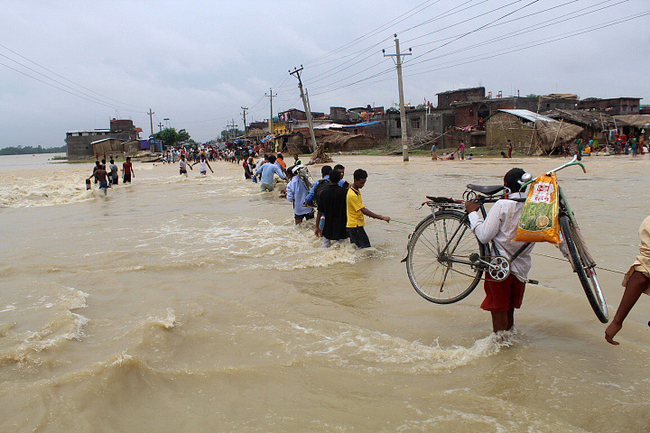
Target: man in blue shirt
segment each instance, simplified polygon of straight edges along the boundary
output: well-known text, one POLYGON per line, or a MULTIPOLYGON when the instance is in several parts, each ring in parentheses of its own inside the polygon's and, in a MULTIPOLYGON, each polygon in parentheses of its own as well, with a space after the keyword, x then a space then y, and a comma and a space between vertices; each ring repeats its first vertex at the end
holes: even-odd
POLYGON ((269 155, 268 162, 259 167, 255 173, 255 177, 261 173, 261 183, 260 188, 261 192, 267 192, 273 191, 274 187, 274 174, 278 174, 282 179, 286 178, 285 174, 282 171, 275 163, 276 159, 274 155, 269 155))
POLYGON ((314 210, 310 207, 304 205, 305 198, 308 192, 308 190, 298 173, 300 166, 296 166, 286 170, 291 179, 286 188, 286 196, 287 200, 293 203, 295 224, 297 225, 301 223, 303 219, 311 220, 314 216, 314 210))

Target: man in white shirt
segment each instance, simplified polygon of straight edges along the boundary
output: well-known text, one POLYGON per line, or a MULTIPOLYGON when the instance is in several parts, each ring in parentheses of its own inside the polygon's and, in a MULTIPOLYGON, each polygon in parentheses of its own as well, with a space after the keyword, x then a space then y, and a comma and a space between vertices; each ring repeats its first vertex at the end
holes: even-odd
MULTIPOLYGON (((526 199, 525 188, 520 188, 523 182, 522 177, 526 172, 520 168, 513 168, 504 177, 504 184, 510 191, 506 199, 498 200, 489 211, 485 220, 478 211, 480 204, 473 201, 465 202, 465 206, 468 212, 471 228, 481 243, 486 244, 493 240, 498 250, 498 254, 510 260, 526 243, 514 241, 518 223, 524 207, 524 201, 517 201, 513 199, 526 199)), ((509 330, 514 326, 514 308, 520 308, 523 298, 528 273, 531 267, 531 259, 530 255, 534 244, 529 244, 510 264, 511 273, 504 281, 498 282, 493 280, 486 274, 485 281, 486 298, 481 305, 483 309, 491 312, 494 332, 509 330)))

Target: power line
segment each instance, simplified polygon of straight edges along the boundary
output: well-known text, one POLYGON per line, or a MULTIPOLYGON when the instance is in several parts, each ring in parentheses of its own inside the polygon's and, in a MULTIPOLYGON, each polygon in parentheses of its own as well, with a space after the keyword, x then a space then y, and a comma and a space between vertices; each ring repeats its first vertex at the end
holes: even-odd
MULTIPOLYGON (((79 84, 35 62, 13 50, 1 44, 0 47, 1 47, 17 56, 58 77, 78 87, 96 95, 97 95, 106 100, 112 101, 123 106, 136 108, 140 110, 145 108, 121 102, 101 94, 79 84)), ((0 54, 3 57, 21 66, 26 69, 36 73, 41 76, 73 91, 100 102, 112 108, 124 109, 113 104, 107 103, 98 98, 94 97, 50 77, 3 54, 0 54)), ((34 79, 36 78, 3 64, 10 69, 20 72, 29 77, 34 79)), ((52 87, 63 90, 55 86, 52 87)), ((131 112, 135 110, 127 110, 131 112)), ((44 81, 36 79, 38 81, 44 81)))

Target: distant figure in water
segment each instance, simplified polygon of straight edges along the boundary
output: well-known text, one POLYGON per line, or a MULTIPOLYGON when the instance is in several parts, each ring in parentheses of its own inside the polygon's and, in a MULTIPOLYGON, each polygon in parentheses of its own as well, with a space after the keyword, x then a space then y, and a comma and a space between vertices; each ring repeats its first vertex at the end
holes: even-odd
POLYGON ((650 294, 650 215, 642 223, 639 229, 639 234, 641 241, 637 258, 624 277, 623 284, 625 290, 615 316, 610 325, 606 328, 605 337, 610 344, 617 345, 621 344, 613 339, 622 328, 623 322, 634 305, 635 305, 642 293, 650 294))
POLYGON ((133 168, 131 161, 131 157, 127 157, 125 162, 123 164, 123 183, 131 183, 131 179, 135 177, 135 176, 133 168))
POLYGON ((200 174, 203 175, 207 175, 207 169, 208 167, 213 174, 214 172, 211 167, 204 154, 200 154, 200 161, 197 162, 191 165, 201 164, 200 165, 200 174))
POLYGON ((118 167, 115 163, 113 158, 112 160, 111 158, 109 167, 110 169, 110 174, 109 179, 111 184, 113 185, 117 185, 118 183, 118 167))
POLYGON ((181 158, 179 161, 179 174, 187 176, 187 168, 193 169, 186 159, 185 154, 181 154, 181 158))
POLYGON ((99 183, 99 189, 103 189, 104 194, 107 195, 107 190, 110 186, 108 180, 108 174, 105 167, 101 165, 97 165, 92 174, 88 179, 89 181, 93 176, 99 183))

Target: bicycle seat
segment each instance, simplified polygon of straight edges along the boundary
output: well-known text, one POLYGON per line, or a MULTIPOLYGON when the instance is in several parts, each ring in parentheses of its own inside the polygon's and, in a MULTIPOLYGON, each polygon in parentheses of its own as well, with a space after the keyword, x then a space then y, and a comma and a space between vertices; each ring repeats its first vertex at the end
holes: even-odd
POLYGON ((499 192, 504 189, 504 185, 499 185, 485 186, 472 184, 468 184, 466 187, 471 190, 474 191, 487 195, 493 195, 499 192))

